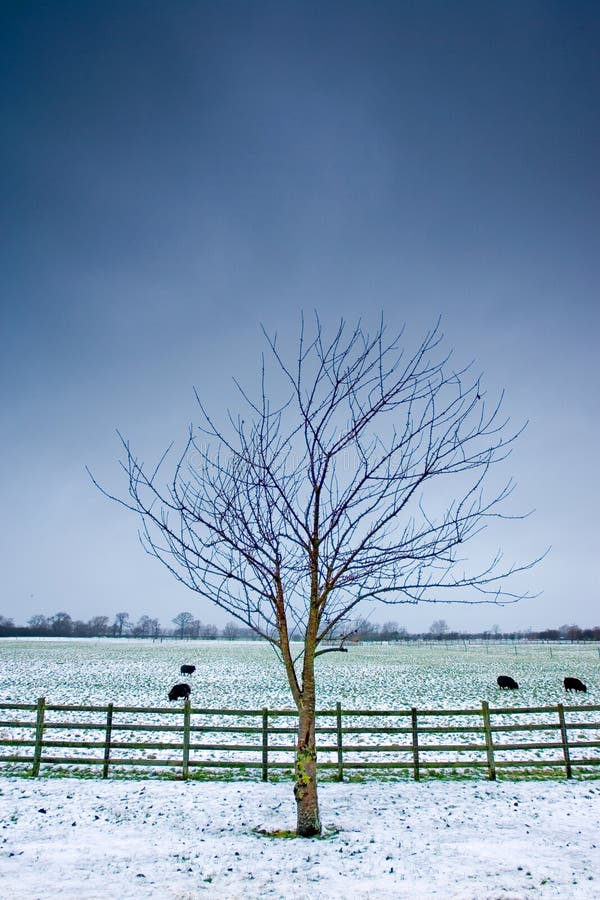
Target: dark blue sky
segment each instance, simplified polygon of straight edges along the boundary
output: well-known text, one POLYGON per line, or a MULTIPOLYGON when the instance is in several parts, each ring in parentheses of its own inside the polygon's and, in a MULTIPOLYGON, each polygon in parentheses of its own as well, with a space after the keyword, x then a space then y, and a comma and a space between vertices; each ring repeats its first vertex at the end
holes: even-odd
POLYGON ((441 315, 447 342, 460 362, 474 359, 491 392, 506 388, 506 410, 515 422, 531 421, 509 464, 517 483, 515 507, 538 512, 501 541, 508 556, 533 557, 551 543, 553 553, 530 575, 529 586, 543 596, 505 609, 448 607, 382 609, 375 620, 394 618, 412 630, 443 616, 453 628, 516 627, 599 623, 597 558, 598 531, 600 184, 600 6, 584 2, 445 3, 423 2, 56 2, 5 2, 0 11, 2 298, 2 494, 5 529, 1 547, 2 613, 22 623, 33 614, 65 610, 78 619, 121 610, 169 619, 188 607, 204 621, 222 621, 215 609, 202 606, 138 548, 135 519, 103 499, 88 483, 85 463, 110 485, 119 486, 117 426, 148 460, 195 420, 193 385, 217 414, 236 402, 230 376, 254 383, 261 350, 260 322, 292 343, 302 310, 318 309, 326 325, 339 319, 376 321, 381 309, 392 330, 406 323, 409 344, 441 315))

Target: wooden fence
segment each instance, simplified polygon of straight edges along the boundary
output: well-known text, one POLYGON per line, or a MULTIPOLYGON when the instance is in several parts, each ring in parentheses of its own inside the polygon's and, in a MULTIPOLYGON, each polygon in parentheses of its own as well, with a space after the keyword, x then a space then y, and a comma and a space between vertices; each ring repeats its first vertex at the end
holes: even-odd
MULTIPOLYGON (((0 703, 0 762, 5 773, 25 772, 37 777, 46 766, 64 767, 71 774, 89 773, 91 767, 98 767, 105 779, 110 773, 127 767, 136 772, 162 770, 186 779, 203 770, 234 769, 237 777, 253 771, 267 781, 271 771, 293 769, 297 712, 292 710, 199 709, 187 703, 177 708, 65 705, 48 704, 41 697, 36 704, 0 703)), ((343 710, 341 706, 317 712, 317 735, 320 771, 327 770, 340 781, 356 770, 411 776, 418 781, 424 773, 442 773, 450 769, 462 775, 483 774, 493 781, 502 769, 535 777, 556 772, 565 776, 598 774, 600 762, 600 705, 569 705, 493 708, 485 700, 478 709, 343 710)))

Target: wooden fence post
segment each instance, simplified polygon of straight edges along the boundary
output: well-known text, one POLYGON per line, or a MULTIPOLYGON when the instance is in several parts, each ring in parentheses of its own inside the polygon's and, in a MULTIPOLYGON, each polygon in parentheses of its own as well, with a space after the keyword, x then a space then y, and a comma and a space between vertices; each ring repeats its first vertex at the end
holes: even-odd
POLYGON ((262 781, 268 781, 268 708, 264 707, 262 711, 262 781))
POLYGON ((184 780, 188 780, 189 770, 190 736, 190 702, 188 698, 184 702, 184 719, 183 742, 182 776, 184 780))
POLYGON ((107 717, 105 737, 104 760, 102 778, 107 779, 108 775, 110 760, 110 749, 112 729, 113 709, 113 704, 109 702, 107 710, 107 717))
POLYGON ((492 729, 490 723, 490 708, 487 700, 483 700, 481 704, 481 712, 483 716, 483 725, 485 732, 485 751, 487 755, 488 765, 488 772, 490 781, 496 781, 496 763, 494 759, 494 745, 492 741, 492 729))
POLYGON ((568 742, 568 737, 563 703, 559 703, 557 707, 558 712, 563 751, 565 762, 566 777, 570 779, 572 776, 572 772, 568 742))
POLYGON ((337 757, 338 781, 343 781, 343 755, 342 732, 342 714, 341 703, 337 701, 336 708, 337 745, 337 757))
POLYGON ((32 776, 37 777, 39 773, 42 750, 42 745, 44 725, 45 703, 45 696, 38 699, 37 705, 36 730, 34 756, 33 761, 32 776))
POLYGON ((482 712, 485 734, 486 751, 489 777, 490 780, 496 780, 496 775, 494 753, 491 729, 490 720, 489 706, 488 702, 484 700, 482 703, 482 712))
POLYGON ((413 707, 411 710, 412 734, 413 765, 414 781, 420 781, 419 760, 418 733, 417 716, 417 709, 413 707))

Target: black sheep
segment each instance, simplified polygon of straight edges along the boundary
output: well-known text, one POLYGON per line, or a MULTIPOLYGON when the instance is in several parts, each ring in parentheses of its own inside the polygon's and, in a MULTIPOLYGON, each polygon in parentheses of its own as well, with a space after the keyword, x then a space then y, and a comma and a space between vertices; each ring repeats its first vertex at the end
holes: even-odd
POLYGON ((183 664, 180 669, 180 674, 187 674, 191 675, 196 669, 195 665, 191 665, 183 664))
POLYGON ((499 688, 504 689, 518 689, 519 685, 511 676, 502 675, 497 677, 497 681, 499 688))
POLYGON ((168 697, 169 701, 173 701, 179 699, 188 700, 191 693, 191 688, 189 684, 183 683, 178 683, 171 688, 169 692, 168 697))

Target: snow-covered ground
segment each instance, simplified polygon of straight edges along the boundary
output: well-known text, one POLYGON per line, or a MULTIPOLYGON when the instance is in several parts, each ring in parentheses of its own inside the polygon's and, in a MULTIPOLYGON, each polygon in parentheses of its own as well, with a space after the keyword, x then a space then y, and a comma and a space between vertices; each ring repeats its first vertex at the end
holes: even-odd
MULTIPOLYGON (((192 689, 191 701, 194 707, 289 708, 293 703, 283 667, 266 641, 153 641, 132 639, 52 639, 0 638, 0 701, 34 703, 43 695, 50 704, 72 703, 105 705, 110 702, 126 706, 165 706, 170 687, 180 679, 181 663, 195 664, 197 670, 189 679, 192 689)), ((508 643, 430 645, 411 643, 353 645, 347 654, 327 654, 317 659, 317 691, 319 708, 333 708, 338 700, 345 709, 426 709, 478 707, 484 699, 492 706, 539 706, 559 703, 597 703, 600 692, 599 667, 600 647, 595 644, 558 646, 530 643, 508 643), (562 681, 566 675, 580 678, 588 687, 587 695, 566 695, 562 681), (499 674, 509 674, 519 682, 519 691, 501 691, 496 680, 499 674)))
POLYGON ((254 830, 293 829, 295 813, 291 784, 225 783, 0 778, 0 895, 11 900, 46 898, 174 898, 188 900, 201 896, 220 898, 345 898, 501 898, 505 900, 531 897, 600 898, 600 782, 457 782, 326 784, 320 786, 321 814, 328 836, 311 840, 265 837, 254 830))

